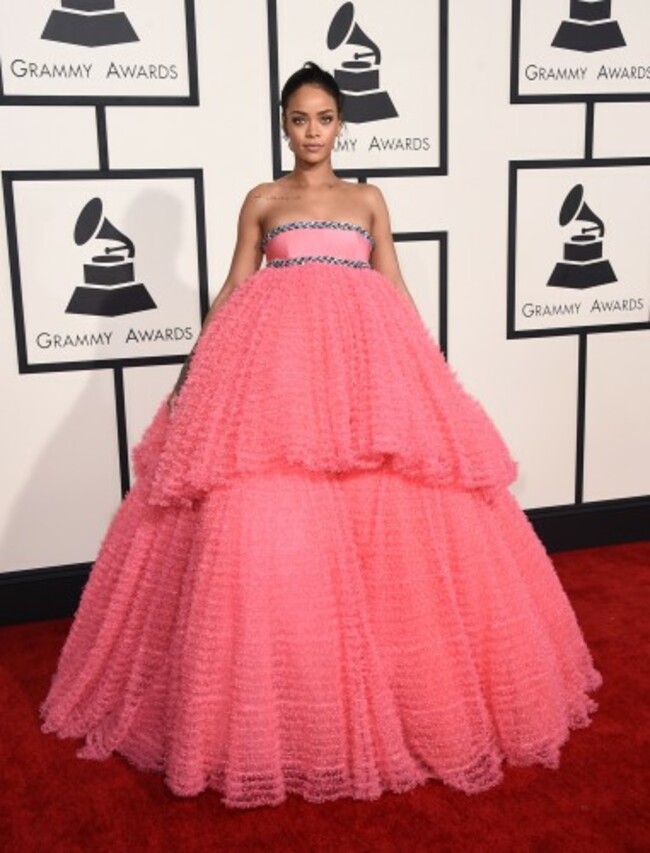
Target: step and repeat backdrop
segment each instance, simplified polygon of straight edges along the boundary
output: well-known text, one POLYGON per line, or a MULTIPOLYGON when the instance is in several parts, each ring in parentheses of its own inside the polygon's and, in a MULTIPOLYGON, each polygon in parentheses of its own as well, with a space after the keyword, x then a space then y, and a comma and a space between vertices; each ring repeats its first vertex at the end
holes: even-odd
POLYGON ((568 515, 588 506, 650 508, 650 380, 650 6, 646 0, 517 0, 495 4, 476 0, 354 0, 242 0, 236 3, 187 0, 0 0, 0 162, 3 206, 0 233, 0 377, 3 403, 0 577, 86 566, 94 559, 105 527, 131 482, 130 452, 173 382, 229 267, 239 206, 250 186, 290 171, 293 161, 280 132, 278 101, 283 79, 310 58, 334 73, 346 96, 346 125, 334 156, 342 178, 377 183, 387 198, 402 269, 422 315, 467 390, 480 399, 502 431, 521 467, 513 491, 524 508, 568 515))

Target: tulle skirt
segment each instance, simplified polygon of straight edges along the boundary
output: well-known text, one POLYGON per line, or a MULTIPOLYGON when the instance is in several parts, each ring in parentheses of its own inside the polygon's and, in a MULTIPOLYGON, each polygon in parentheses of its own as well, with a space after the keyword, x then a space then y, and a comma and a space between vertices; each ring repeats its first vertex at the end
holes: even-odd
POLYGON ((174 412, 161 407, 135 454, 138 477, 106 534, 41 712, 44 730, 85 739, 79 755, 100 760, 115 751, 143 770, 160 771, 173 792, 186 797, 212 787, 233 808, 279 804, 290 792, 316 802, 342 797, 370 799, 436 779, 470 794, 498 784, 505 764, 555 766, 571 729, 587 725, 595 704, 589 695, 601 682, 576 620, 545 551, 507 487, 515 468, 494 426, 449 370, 415 311, 380 275, 369 271, 302 269, 259 272, 230 297, 203 338, 174 412))

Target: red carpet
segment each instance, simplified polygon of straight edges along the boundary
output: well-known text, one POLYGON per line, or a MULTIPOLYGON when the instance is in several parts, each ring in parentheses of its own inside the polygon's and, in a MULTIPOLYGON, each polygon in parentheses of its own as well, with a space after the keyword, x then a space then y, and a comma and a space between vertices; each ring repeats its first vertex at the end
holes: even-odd
POLYGON ((564 749, 559 771, 507 768, 504 784, 486 793, 469 796, 433 783, 402 795, 387 794, 371 804, 344 800, 317 806, 292 798, 280 807, 241 811, 226 810, 211 792, 189 800, 175 799, 158 776, 141 774, 116 757, 100 764, 75 758, 76 743, 40 734, 36 711, 45 693, 70 619, 0 628, 0 851, 164 851, 243 850, 359 851, 421 850, 452 851, 640 851, 650 849, 650 700, 648 654, 650 643, 650 542, 556 554, 553 558, 605 682, 596 697, 600 707, 590 728, 575 732, 564 749))

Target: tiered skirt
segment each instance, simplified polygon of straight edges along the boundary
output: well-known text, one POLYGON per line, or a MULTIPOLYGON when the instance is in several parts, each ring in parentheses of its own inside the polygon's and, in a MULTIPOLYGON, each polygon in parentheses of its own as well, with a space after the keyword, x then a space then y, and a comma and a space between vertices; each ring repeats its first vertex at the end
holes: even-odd
POLYGON ((471 794, 499 784, 505 764, 558 766, 560 748, 573 728, 588 725, 600 679, 568 601, 540 542, 507 488, 517 472, 503 441, 478 402, 463 390, 411 303, 377 272, 316 265, 259 271, 230 295, 200 340, 187 379, 171 413, 163 402, 135 453, 136 480, 109 527, 41 710, 44 730, 85 739, 79 755, 99 760, 117 752, 141 769, 160 771, 173 792, 186 797, 211 787, 232 807, 277 805, 291 792, 316 802, 342 797, 370 799, 436 779, 471 794))

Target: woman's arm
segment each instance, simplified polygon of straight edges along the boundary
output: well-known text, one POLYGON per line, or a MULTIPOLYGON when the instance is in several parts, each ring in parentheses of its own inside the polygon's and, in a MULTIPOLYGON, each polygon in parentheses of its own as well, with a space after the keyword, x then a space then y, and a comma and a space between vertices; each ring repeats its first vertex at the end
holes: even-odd
POLYGON ((262 259, 261 241, 262 233, 260 216, 261 212, 261 199, 259 188, 256 187, 248 193, 243 203, 239 214, 237 230, 237 239, 228 274, 222 286, 210 307, 203 324, 202 331, 206 328, 218 309, 238 285, 259 269, 262 259))
POLYGON ((399 265, 392 236, 389 212, 382 193, 375 185, 366 185, 365 190, 370 208, 372 223, 372 233, 375 243, 370 259, 373 269, 381 273, 393 283, 398 291, 406 296, 417 310, 415 302, 403 279, 399 265))
MULTIPOLYGON (((219 308, 229 297, 236 287, 259 268, 262 260, 261 240, 262 232, 260 215, 261 211, 259 187, 256 187, 247 194, 239 213, 236 243, 227 277, 212 303, 203 323, 199 337, 204 332, 219 308)), ((186 359, 168 401, 171 406, 185 381, 198 340, 198 338, 186 359)))

